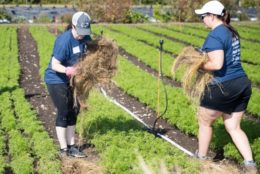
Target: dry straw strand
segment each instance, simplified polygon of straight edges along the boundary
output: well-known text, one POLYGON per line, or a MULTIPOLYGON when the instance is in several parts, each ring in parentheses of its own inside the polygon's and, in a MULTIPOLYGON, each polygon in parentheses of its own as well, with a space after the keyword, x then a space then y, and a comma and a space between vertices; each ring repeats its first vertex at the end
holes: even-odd
POLYGON ((118 48, 117 44, 113 41, 104 37, 99 37, 94 40, 90 41, 87 45, 87 54, 83 56, 80 60, 76 65, 76 74, 71 78, 70 83, 73 89, 74 99, 74 104, 79 104, 81 109, 87 109, 86 101, 89 95, 90 90, 97 84, 104 84, 108 83, 115 74, 117 69, 117 62, 118 48))
POLYGON ((206 53, 202 53, 194 48, 190 46, 189 47, 185 47, 182 51, 178 56, 172 66, 172 72, 175 77, 176 72, 182 68, 184 68, 184 72, 182 76, 181 82, 185 93, 191 100, 197 104, 198 104, 203 94, 203 92, 205 88, 212 79, 213 78, 212 74, 208 71, 205 71, 200 68, 204 63, 208 61, 208 57, 206 53))

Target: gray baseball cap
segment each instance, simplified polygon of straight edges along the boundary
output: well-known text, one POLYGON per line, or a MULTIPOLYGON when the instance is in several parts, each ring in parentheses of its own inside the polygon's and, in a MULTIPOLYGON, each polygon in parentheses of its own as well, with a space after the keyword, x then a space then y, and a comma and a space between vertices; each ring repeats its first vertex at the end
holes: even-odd
POLYGON ((77 12, 73 15, 72 19, 72 23, 75 27, 78 34, 81 35, 90 35, 91 33, 91 26, 90 28, 91 19, 89 15, 87 13, 80 11, 81 12, 77 12))

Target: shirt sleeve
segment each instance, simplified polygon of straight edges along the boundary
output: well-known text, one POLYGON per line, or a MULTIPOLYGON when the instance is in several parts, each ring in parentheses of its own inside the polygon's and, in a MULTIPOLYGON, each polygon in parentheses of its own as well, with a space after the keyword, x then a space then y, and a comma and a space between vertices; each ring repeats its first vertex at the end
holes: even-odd
POLYGON ((67 51, 68 51, 67 48, 67 44, 58 39, 55 43, 53 51, 53 56, 58 60, 61 62, 62 62, 66 59, 67 51))
POLYGON ((217 50, 224 50, 224 45, 221 41, 221 39, 212 35, 208 35, 208 36, 205 41, 202 48, 203 51, 209 52, 217 50))

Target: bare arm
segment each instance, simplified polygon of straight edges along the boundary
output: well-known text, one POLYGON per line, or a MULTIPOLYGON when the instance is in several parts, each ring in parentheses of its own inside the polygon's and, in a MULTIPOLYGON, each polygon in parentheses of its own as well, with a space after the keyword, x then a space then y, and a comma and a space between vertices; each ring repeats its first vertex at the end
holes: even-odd
POLYGON ((61 73, 65 73, 66 67, 61 64, 61 62, 54 57, 52 57, 52 61, 51 62, 52 68, 53 70, 61 73))
POLYGON ((224 59, 224 51, 222 50, 214 50, 216 51, 212 51, 207 53, 209 58, 209 60, 201 67, 205 70, 212 71, 219 70, 223 67, 224 59))

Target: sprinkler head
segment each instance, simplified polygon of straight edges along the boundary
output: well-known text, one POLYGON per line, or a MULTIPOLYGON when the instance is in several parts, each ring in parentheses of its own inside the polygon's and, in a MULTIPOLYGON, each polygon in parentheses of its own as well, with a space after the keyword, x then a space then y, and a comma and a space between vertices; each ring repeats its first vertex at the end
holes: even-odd
POLYGON ((163 134, 162 135, 167 133, 167 130, 166 129, 158 128, 145 128, 145 130, 152 134, 153 134, 157 137, 159 137, 158 133, 159 134, 163 134))

